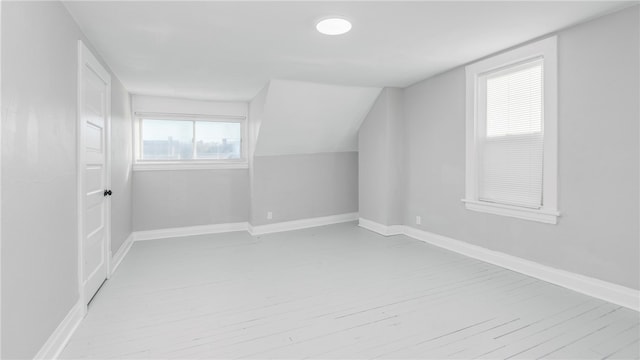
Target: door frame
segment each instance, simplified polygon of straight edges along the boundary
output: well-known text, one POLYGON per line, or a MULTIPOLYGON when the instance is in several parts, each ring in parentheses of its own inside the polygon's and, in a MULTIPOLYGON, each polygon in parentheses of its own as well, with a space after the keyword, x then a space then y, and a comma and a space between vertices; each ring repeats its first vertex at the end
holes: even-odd
MULTIPOLYGON (((105 144, 104 143, 106 176, 105 187, 110 190, 111 184, 111 76, 90 50, 82 41, 78 40, 77 87, 77 145, 76 149, 77 157, 76 165, 77 181, 77 210, 78 266, 78 282, 79 298, 81 302, 82 316, 86 315, 88 308, 88 301, 85 297, 84 280, 84 210, 84 186, 85 178, 83 169, 85 164, 84 149, 84 128, 82 120, 83 88, 83 70, 85 66, 91 70, 107 84, 106 99, 105 144)), ((111 199, 107 196, 105 206, 105 244, 106 280, 111 276, 111 199)))
MULTIPOLYGON (((2 180, 1 182, 2 176, 2 125, 4 114, 4 109, 2 106, 2 86, 0 85, 0 204, 2 203, 2 180)), ((0 1, 0 84, 2 83, 2 68, 1 64, 2 54, 1 36, 2 22, 2 6, 4 2, 0 1)), ((1 206, 0 207, 0 280, 2 272, 1 270, 2 258, 2 245, 1 228, 2 228, 1 221, 2 217, 1 206)), ((2 356, 2 326, 0 321, 0 359, 2 356)), ((2 291, 1 280, 0 283, 0 320, 3 315, 1 313, 2 305, 2 291)))

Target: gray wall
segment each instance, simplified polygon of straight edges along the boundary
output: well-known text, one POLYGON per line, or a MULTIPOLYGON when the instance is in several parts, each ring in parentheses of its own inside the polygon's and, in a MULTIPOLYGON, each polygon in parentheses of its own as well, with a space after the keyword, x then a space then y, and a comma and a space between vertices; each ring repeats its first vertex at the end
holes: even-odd
POLYGON ((247 169, 234 169, 232 170, 179 170, 157 171, 135 171, 133 176, 134 212, 133 210, 134 227, 135 231, 202 225, 239 222, 248 222, 249 190, 249 177, 247 169))
POLYGON ((268 84, 250 101, 248 109, 248 124, 249 146, 249 185, 250 189, 249 196, 250 200, 249 211, 249 219, 253 219, 254 203, 254 181, 255 177, 253 163, 254 165, 254 159, 255 149, 261 125, 264 115, 264 110, 266 103, 266 99, 269 88, 268 84))
POLYGON ((402 178, 403 154, 402 89, 394 88, 384 88, 363 122, 358 132, 359 152, 358 164, 359 168, 359 217, 386 225, 403 224, 403 193, 401 184, 402 178))
POLYGON ((465 139, 465 68, 458 68, 405 89, 406 189, 405 223, 432 232, 555 267, 608 281, 636 289, 640 288, 639 207, 639 64, 638 6, 559 32, 559 208, 562 214, 556 226, 466 210, 460 200, 464 197, 465 139), (415 226, 415 215, 422 215, 422 226, 415 226))
MULTIPOLYGON (((168 228, 241 222, 250 222, 254 225, 262 225, 271 223, 349 213, 358 212, 358 152, 340 152, 313 154, 267 156, 252 156, 262 119, 268 88, 264 88, 248 106, 249 114, 249 169, 229 170, 183 170, 149 171, 137 170, 133 172, 133 227, 135 231, 154 230, 168 228), (273 212, 273 219, 267 220, 266 215, 267 211, 273 212)), ((134 97, 134 110, 144 106, 144 111, 156 111, 159 102, 150 97, 134 97), (146 99, 147 103, 143 104, 139 101, 146 99)), ((219 107, 225 104, 210 103, 219 107)), ((189 107, 181 112, 191 112, 189 107)))
MULTIPOLYGON (((32 358, 78 300, 76 194, 76 112, 77 40, 82 39, 88 43, 62 4, 58 2, 3 2, 2 7, 2 245, 2 358, 32 358)), ((123 90, 114 76, 115 89, 114 109, 125 108, 123 90)), ((114 168, 122 169, 127 166, 114 164, 114 168)))
POLYGON ((358 211, 358 152, 330 153, 272 156, 256 156, 253 160, 253 194, 252 225, 258 225, 309 218, 356 212, 358 211), (273 212, 273 219, 268 221, 266 216, 268 211, 273 212))
MULTIPOLYGON (((133 171, 133 229, 137 231, 239 222, 247 222, 249 218, 249 169, 207 170, 137 170, 133 171)), ((132 95, 132 107, 134 112, 171 113, 248 116, 248 104, 244 102, 222 102, 171 98, 151 96, 132 95)))
POLYGON ((133 230, 132 213, 132 126, 131 116, 130 96, 118 79, 114 77, 112 81, 112 92, 111 99, 112 103, 111 116, 111 188, 113 192, 111 199, 111 250, 114 255, 133 230))

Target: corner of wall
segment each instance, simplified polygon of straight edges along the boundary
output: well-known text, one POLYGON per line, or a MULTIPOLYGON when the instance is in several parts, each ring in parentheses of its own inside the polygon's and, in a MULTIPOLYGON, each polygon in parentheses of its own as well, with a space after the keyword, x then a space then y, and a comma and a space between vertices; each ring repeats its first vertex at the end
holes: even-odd
POLYGON ((403 190, 404 148, 398 144, 404 144, 403 121, 403 90, 399 88, 384 88, 362 123, 359 133, 359 163, 360 175, 359 179, 360 215, 365 218, 388 225, 395 225, 402 224, 403 216, 403 190))

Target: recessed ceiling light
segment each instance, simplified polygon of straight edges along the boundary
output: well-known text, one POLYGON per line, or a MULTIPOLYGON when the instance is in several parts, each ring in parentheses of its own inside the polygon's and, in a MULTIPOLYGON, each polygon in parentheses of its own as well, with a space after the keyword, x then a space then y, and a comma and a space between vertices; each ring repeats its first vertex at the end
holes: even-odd
POLYGON ((341 18, 326 18, 317 23, 316 28, 320 33, 328 35, 340 35, 346 33, 351 30, 352 26, 348 20, 341 18))

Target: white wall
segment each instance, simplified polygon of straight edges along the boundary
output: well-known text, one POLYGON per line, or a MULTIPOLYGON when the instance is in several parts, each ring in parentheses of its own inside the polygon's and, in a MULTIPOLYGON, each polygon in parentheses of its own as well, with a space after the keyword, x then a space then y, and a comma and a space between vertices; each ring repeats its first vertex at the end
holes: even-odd
POLYGON ((175 98, 151 96, 139 95, 132 95, 133 105, 133 112, 163 113, 186 114, 209 115, 247 116, 248 112, 247 102, 224 102, 200 100, 181 99, 175 98))
POLYGON ((639 10, 637 6, 559 32, 559 209, 562 214, 556 226, 466 210, 460 200, 464 197, 465 139, 465 72, 461 67, 424 81, 405 89, 404 96, 406 157, 405 168, 405 224, 446 236, 541 263, 636 289, 640 289, 639 178, 639 106, 640 90, 639 10), (415 215, 422 215, 422 225, 415 225, 415 215))
POLYGON ((361 123, 380 92, 381 88, 369 87, 343 86, 317 83, 274 79, 269 82, 264 103, 260 132, 255 148, 255 155, 260 156, 268 156, 298 154, 308 154, 357 151, 357 133, 361 123))
POLYGON ((395 225, 403 223, 403 200, 402 175, 404 158, 402 109, 403 103, 403 90, 396 88, 384 88, 359 130, 359 188, 359 217, 385 225, 395 225))
POLYGON ((249 218, 250 222, 254 217, 253 213, 256 206, 254 203, 255 196, 254 183, 255 176, 254 169, 254 157, 257 140, 259 136, 260 128, 264 115, 264 109, 266 104, 266 100, 269 88, 269 84, 267 84, 249 103, 249 171, 249 218))
MULTIPOLYGON (((2 2, 2 259, 2 358, 32 358, 78 300, 76 192, 76 153, 77 39, 88 43, 63 5, 58 2, 2 2)), ((127 119, 122 110, 127 108, 126 93, 114 75, 114 99, 116 134, 127 137, 127 119)), ((127 188, 122 174, 127 172, 128 164, 122 161, 122 152, 128 152, 129 145, 119 144, 124 147, 114 153, 114 168, 118 175, 117 186, 127 188)), ((127 210, 126 190, 118 190, 117 209, 127 210)), ((116 223, 118 237, 124 236, 129 226, 118 217, 116 223)))
POLYGON ((379 93, 379 88, 341 86, 297 81, 273 80, 250 102, 250 128, 253 135, 251 148, 255 149, 250 160, 250 184, 251 194, 250 223, 256 225, 358 212, 358 187, 357 130, 379 93), (273 219, 267 219, 267 212, 273 212, 273 219))
POLYGON ((111 116, 111 189, 113 193, 111 197, 111 250, 114 255, 133 231, 132 211, 133 197, 132 185, 133 181, 132 166, 132 128, 130 96, 118 78, 112 77, 112 92, 111 97, 112 101, 111 116))

